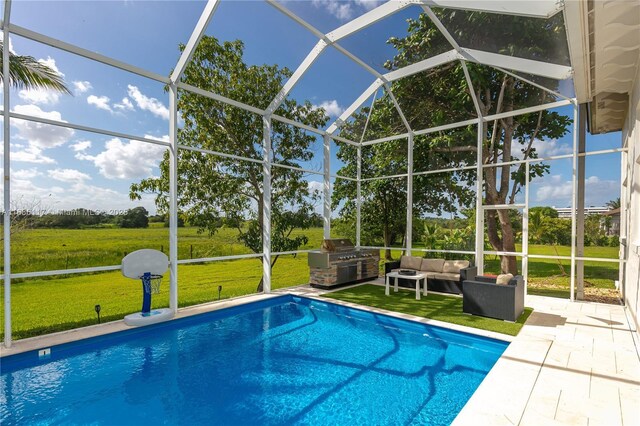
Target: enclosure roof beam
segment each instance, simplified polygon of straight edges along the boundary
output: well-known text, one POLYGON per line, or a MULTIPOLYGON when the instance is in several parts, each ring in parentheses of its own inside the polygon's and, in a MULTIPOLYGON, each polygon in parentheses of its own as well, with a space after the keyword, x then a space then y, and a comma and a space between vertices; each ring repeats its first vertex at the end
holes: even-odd
POLYGON ((266 109, 267 114, 270 115, 279 107, 293 88, 306 72, 310 68, 327 46, 327 42, 321 39, 317 43, 298 67, 266 109))
POLYGON ((384 79, 390 82, 421 72, 425 71, 432 68, 449 63, 460 58, 458 52, 454 49, 449 51, 401 68, 387 73, 383 75, 384 79))
POLYGON ((473 2, 466 0, 411 0, 395 1, 391 0, 385 3, 347 23, 327 34, 328 37, 333 43, 363 29, 383 19, 412 5, 417 4, 435 7, 476 11, 501 14, 545 18, 551 17, 562 10, 562 3, 556 0, 512 0, 508 1, 500 0, 488 0, 473 2))
POLYGON ((186 68, 191 58, 218 6, 220 2, 219 0, 208 0, 202 13, 178 61, 176 66, 171 74, 170 79, 172 83, 176 83, 180 79, 186 68))
MULTIPOLYGON (((552 109, 572 104, 573 100, 569 99, 548 103, 526 108, 481 117, 484 122, 486 122, 504 118, 527 114, 529 113, 552 109)), ((474 125, 478 123, 478 118, 471 119, 458 122, 435 127, 414 131, 414 135, 416 136, 463 127, 470 125, 474 125)), ((408 137, 408 133, 403 133, 378 139, 366 141, 361 144, 364 146, 371 145, 405 138, 408 137)))
POLYGON ((9 31, 14 34, 46 45, 72 53, 110 66, 166 84, 170 83, 169 78, 154 72, 149 71, 106 56, 62 41, 36 32, 13 24, 9 24, 9 31))
POLYGON ((563 100, 554 102, 526 108, 506 112, 497 114, 490 115, 482 118, 485 121, 491 121, 509 117, 531 113, 560 107, 572 104, 574 102, 571 100, 563 100))
POLYGON ((281 104, 289 93, 328 45, 330 45, 371 74, 382 81, 393 102, 395 107, 405 126, 410 131, 409 125, 391 89, 383 75, 381 74, 372 67, 346 49, 336 43, 331 41, 328 37, 313 26, 279 3, 273 0, 268 0, 268 3, 321 39, 311 51, 297 69, 266 110, 268 114, 272 114, 281 104))
POLYGON ((435 14, 429 6, 423 5, 422 8, 425 13, 430 19, 436 27, 454 49, 459 52, 461 51, 461 47, 435 14))
POLYGON ((421 3, 431 7, 437 7, 475 11, 507 15, 511 15, 540 18, 548 18, 563 10, 563 2, 556 0, 485 0, 473 2, 466 0, 422 0, 421 3))
POLYGON ((549 93, 557 97, 567 100, 571 100, 574 99, 560 93, 550 89, 540 84, 534 82, 526 78, 514 73, 499 67, 493 67, 497 70, 529 84, 540 89, 549 93))
POLYGON ((401 108, 396 98, 392 92, 391 88, 389 83, 384 83, 384 86, 398 113, 400 117, 403 124, 409 133, 411 133, 412 129, 401 108))
MULTIPOLYGON (((462 50, 461 47, 435 14, 428 6, 423 6, 423 10, 453 48, 460 54, 462 50)), ((464 73, 470 96, 471 96, 477 116, 481 118, 482 114, 479 100, 476 95, 468 69, 465 62, 461 60, 460 62, 464 73)))
POLYGON ((560 65, 522 58, 500 54, 487 52, 468 48, 461 48, 460 59, 476 63, 513 70, 558 80, 564 80, 572 77, 572 68, 568 66, 560 65))
POLYGON ((418 4, 418 1, 396 1, 392 0, 382 4, 366 13, 350 21, 336 29, 328 33, 327 36, 331 42, 336 42, 369 26, 381 20, 414 4, 418 4))
POLYGON ((266 0, 268 4, 279 10, 279 11, 298 23, 300 25, 304 27, 313 34, 320 39, 324 39, 330 45, 330 41, 327 39, 325 34, 288 9, 281 3, 275 0, 266 0))
POLYGON ((385 83, 380 79, 376 79, 345 111, 329 126, 326 130, 328 134, 333 134, 359 107, 381 87, 385 83))
MULTIPOLYGON (((351 106, 347 108, 339 118, 327 128, 327 133, 334 134, 343 123, 381 86, 387 87, 388 83, 404 77, 418 73, 453 61, 459 59, 458 53, 454 50, 447 52, 385 74, 375 80, 351 106)), ((392 99, 401 117, 405 116, 402 112, 394 96, 392 99)), ((411 131, 405 118, 404 118, 405 126, 411 131)))

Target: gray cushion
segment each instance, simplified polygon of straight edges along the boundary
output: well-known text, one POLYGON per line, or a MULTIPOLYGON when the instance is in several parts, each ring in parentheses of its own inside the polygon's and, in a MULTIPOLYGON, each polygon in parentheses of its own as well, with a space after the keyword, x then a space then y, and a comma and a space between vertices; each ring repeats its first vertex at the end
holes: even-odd
POLYGON ((400 268, 403 269, 407 269, 420 270, 421 262, 422 262, 422 258, 413 256, 401 256, 400 268))
POLYGON ((423 258, 419 269, 423 271, 432 272, 438 272, 438 273, 442 272, 443 265, 445 261, 443 260, 445 259, 431 259, 423 258))
POLYGON ((458 281, 460 280, 460 276, 459 274, 449 273, 435 273, 433 278, 443 280, 454 281, 458 281))
POLYGON ((461 269, 469 268, 469 261, 465 260, 448 260, 444 262, 442 270, 443 273, 452 273, 459 274, 461 269))
POLYGON ((514 277, 513 275, 509 273, 510 274, 501 274, 497 276, 496 280, 496 284, 501 285, 505 285, 509 284, 509 281, 514 277))

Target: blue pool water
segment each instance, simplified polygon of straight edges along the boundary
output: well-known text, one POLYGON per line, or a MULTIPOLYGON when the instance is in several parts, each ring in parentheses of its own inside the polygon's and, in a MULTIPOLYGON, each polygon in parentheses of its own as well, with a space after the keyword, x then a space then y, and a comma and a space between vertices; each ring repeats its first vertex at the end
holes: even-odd
POLYGON ((444 425, 452 421, 505 349, 507 343, 298 297, 283 296, 237 307, 51 348, 50 358, 42 360, 33 352, 3 358, 1 362, 0 403, 2 424, 186 424, 272 425, 281 424, 345 425, 421 424, 444 425))

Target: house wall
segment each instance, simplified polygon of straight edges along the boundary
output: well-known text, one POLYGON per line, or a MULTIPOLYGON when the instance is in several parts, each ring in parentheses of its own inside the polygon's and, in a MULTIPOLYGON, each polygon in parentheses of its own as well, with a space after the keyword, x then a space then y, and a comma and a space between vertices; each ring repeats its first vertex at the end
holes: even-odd
MULTIPOLYGON (((640 291, 640 68, 635 79, 634 88, 630 96, 629 112, 622 132, 623 146, 627 147, 628 151, 622 155, 622 166, 621 211, 626 213, 621 214, 621 236, 627 236, 626 243, 626 255, 628 260, 621 273, 621 281, 623 285, 623 295, 625 303, 636 325, 636 330, 640 329, 640 299, 639 295, 640 291), (627 208, 625 212, 625 204, 627 208)), ((624 244, 621 250, 625 250, 624 244)))

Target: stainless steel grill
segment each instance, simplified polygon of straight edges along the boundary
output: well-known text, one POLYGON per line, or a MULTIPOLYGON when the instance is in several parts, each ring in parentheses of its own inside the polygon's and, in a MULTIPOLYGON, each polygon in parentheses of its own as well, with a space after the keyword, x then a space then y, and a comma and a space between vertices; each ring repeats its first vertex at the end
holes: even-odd
POLYGON ((308 256, 308 262, 310 269, 310 285, 317 287, 324 288, 378 277, 379 251, 374 249, 356 249, 350 239, 324 239, 320 250, 310 252, 308 256))

